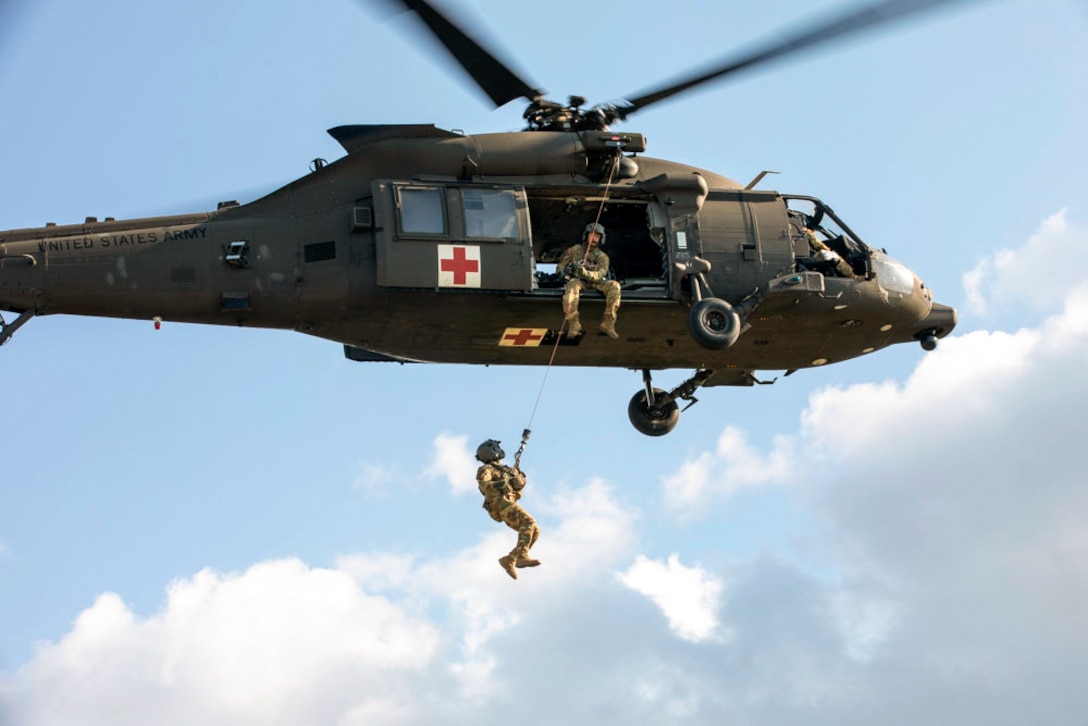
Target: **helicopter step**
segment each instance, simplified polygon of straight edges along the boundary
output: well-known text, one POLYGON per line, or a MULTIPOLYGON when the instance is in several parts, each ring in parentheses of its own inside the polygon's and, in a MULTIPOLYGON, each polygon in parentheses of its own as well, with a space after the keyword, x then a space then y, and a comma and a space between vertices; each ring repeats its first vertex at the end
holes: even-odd
MULTIPOLYGON (((662 285, 640 284, 636 286, 623 286, 622 291, 624 300, 667 301, 675 304, 675 300, 666 288, 662 285)), ((564 293, 564 287, 538 287, 529 292, 521 293, 519 297, 544 299, 549 300, 561 300, 564 293)), ((582 299, 603 301, 606 297, 600 292, 593 289, 586 289, 581 292, 582 299)))

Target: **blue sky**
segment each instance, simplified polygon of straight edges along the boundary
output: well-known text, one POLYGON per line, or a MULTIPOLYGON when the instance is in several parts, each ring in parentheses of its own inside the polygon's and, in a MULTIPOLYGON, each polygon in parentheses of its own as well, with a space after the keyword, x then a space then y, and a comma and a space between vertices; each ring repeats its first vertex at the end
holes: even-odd
MULTIPOLYGON (((650 440, 631 429, 624 411, 641 378, 628 370, 555 369, 549 375, 524 463, 530 481, 524 504, 541 522, 540 567, 513 584, 494 563, 514 539, 481 512, 469 451, 490 436, 512 449, 533 408, 544 370, 349 363, 338 345, 293 333, 64 317, 33 320, 0 350, 4 422, 0 476, 0 722, 22 725, 77 723, 499 723, 517 706, 535 723, 573 722, 988 723, 1065 722, 1088 707, 1081 682, 1088 642, 1088 509, 1080 468, 1088 329, 1088 293, 1078 264, 1088 244, 1086 97, 1088 7, 1072 0, 975 2, 679 97, 634 117, 625 127, 648 136, 649 152, 747 181, 765 168, 782 172, 762 185, 823 198, 867 241, 909 264, 961 318, 955 334, 930 355, 910 345, 752 389, 706 389, 670 436, 650 440)), ((492 110, 406 23, 349 0, 160 4, 45 0, 8 5, 0 16, 0 228, 211 209, 219 199, 249 200, 306 172, 310 159, 342 154, 324 129, 346 123, 430 123, 471 133, 518 129, 521 107, 492 110)), ((551 2, 546 5, 475 0, 449 5, 478 21, 529 79, 558 99, 575 92, 598 102, 631 94, 837 6, 829 2, 551 2)), ((687 370, 654 377, 674 386, 687 370)))

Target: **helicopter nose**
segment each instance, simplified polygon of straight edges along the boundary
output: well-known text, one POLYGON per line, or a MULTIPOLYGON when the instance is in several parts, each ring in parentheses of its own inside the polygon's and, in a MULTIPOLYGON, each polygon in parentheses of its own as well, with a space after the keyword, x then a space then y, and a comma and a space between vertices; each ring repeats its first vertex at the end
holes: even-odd
POLYGON ((917 324, 918 332, 915 333, 914 337, 926 351, 932 351, 937 347, 938 339, 946 336, 953 330, 957 323, 957 313, 954 308, 938 303, 932 303, 930 313, 917 324))

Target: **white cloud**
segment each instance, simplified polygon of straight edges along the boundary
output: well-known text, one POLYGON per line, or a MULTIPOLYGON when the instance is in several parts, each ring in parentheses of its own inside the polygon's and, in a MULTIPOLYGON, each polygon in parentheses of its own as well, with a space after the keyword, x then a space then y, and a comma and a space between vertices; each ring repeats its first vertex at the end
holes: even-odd
POLYGON ((541 608, 545 603, 563 602, 583 591, 595 581, 604 580, 620 560, 629 557, 636 543, 633 528, 635 514, 616 501, 611 486, 596 478, 580 488, 562 490, 546 500, 527 497, 522 502, 541 524, 542 534, 532 553, 544 564, 530 570, 522 570, 520 579, 514 584, 496 562, 515 545, 517 533, 502 523, 493 523, 479 543, 448 556, 425 561, 382 555, 355 555, 339 559, 337 566, 371 587, 390 588, 416 602, 445 602, 450 611, 448 624, 456 634, 456 649, 451 653, 448 667, 458 686, 459 697, 475 704, 506 698, 512 674, 502 670, 507 661, 496 642, 512 637, 514 630, 532 621, 534 630, 546 626, 541 608))
POLYGON ((1070 222, 1065 209, 1047 218, 1024 246, 1017 249, 1002 249, 981 260, 976 267, 962 277, 971 310, 982 315, 993 307, 999 308, 1024 304, 1040 310, 1052 310, 1061 304, 1065 296, 1085 278, 1080 266, 1074 263, 1083 254, 1084 242, 1088 229, 1070 222))
POLYGON ((409 582, 417 557, 409 555, 398 555, 387 553, 361 554, 343 556, 337 559, 337 569, 347 572, 358 581, 366 584, 369 590, 380 592, 401 589, 409 582))
POLYGON ((523 664, 510 669, 510 656, 502 647, 525 628, 542 635, 548 631, 548 606, 582 601, 582 594, 596 582, 604 580, 620 560, 629 557, 636 543, 633 527, 636 515, 616 501, 612 488, 601 479, 593 479, 581 488, 563 489, 543 500, 533 495, 534 482, 530 476, 524 506, 537 520, 543 532, 532 553, 543 562, 540 567, 522 571, 518 583, 511 582, 496 561, 514 546, 518 534, 502 523, 492 523, 488 533, 478 544, 446 558, 423 563, 410 573, 407 590, 414 597, 447 601, 459 640, 456 655, 451 655, 450 670, 457 683, 460 697, 476 704, 512 699, 523 664))
POLYGON ((995 697, 1002 706, 986 715, 989 722, 1012 723, 1021 718, 1062 721, 1061 713, 1082 712, 1088 705, 1070 674, 1081 669, 1088 642, 1088 537, 1084 537, 1088 500, 1080 464, 1088 386, 1081 371, 1088 354, 1088 296, 1082 288, 1069 295, 1064 310, 1036 327, 1011 333, 979 332, 947 340, 905 382, 824 390, 813 397, 799 436, 825 471, 808 493, 829 523, 840 552, 839 567, 848 571, 849 617, 838 616, 852 656, 872 665, 869 677, 886 702, 909 704, 905 691, 887 680, 895 669, 902 678, 948 696, 928 710, 907 704, 901 722, 918 722, 940 709, 955 709, 954 701, 979 704, 995 697), (1046 713, 1031 715, 1032 703, 1046 713))
POLYGON ((684 463, 678 471, 664 479, 663 488, 666 506, 692 515, 705 509, 713 501, 727 499, 741 489, 788 482, 793 476, 797 465, 793 439, 785 436, 775 436, 771 450, 765 457, 750 443, 745 432, 729 425, 722 433, 713 452, 705 452, 684 463))
POLYGON ((358 554, 338 559, 338 568, 368 585, 388 590, 391 594, 416 603, 441 603, 449 612, 445 623, 451 648, 444 666, 456 684, 457 697, 472 703, 485 703, 499 696, 506 685, 503 673, 497 671, 500 663, 498 655, 492 651, 494 641, 519 623, 525 594, 510 590, 511 586, 536 588, 531 580, 512 584, 497 563, 497 557, 512 547, 514 533, 509 529, 510 536, 493 533, 474 546, 438 560, 421 561, 384 555, 358 554))
POLYGON ((825 388, 813 394, 802 417, 803 455, 847 459, 866 456, 874 451, 894 455, 906 442, 917 443, 918 439, 943 434, 941 429, 971 421, 983 423, 1003 405, 1002 395, 1023 384, 1025 378, 1035 374, 1036 357, 1045 341, 1042 331, 1025 329, 1013 334, 998 332, 977 332, 946 339, 938 350, 926 355, 904 384, 891 381, 825 388))
POLYGON ((679 562, 678 555, 672 554, 666 562, 655 561, 639 555, 629 569, 617 575, 621 582, 633 590, 648 597, 659 607, 669 623, 669 627, 681 638, 694 642, 700 642, 722 634, 718 633, 720 623, 717 616, 724 584, 699 567, 686 567, 679 562))
POLYGON ((116 594, 106 593, 79 616, 71 631, 56 643, 45 644, 13 678, 0 675, 0 722, 30 726, 62 724, 224 724, 499 723, 522 698, 535 699, 540 714, 559 707, 550 685, 558 679, 585 685, 596 667, 587 660, 573 673, 556 672, 552 647, 557 637, 575 649, 586 641, 578 632, 594 633, 616 624, 609 612, 620 608, 628 590, 608 586, 617 563, 632 557, 634 513, 617 503, 609 486, 598 480, 537 502, 546 528, 537 549, 544 564, 512 582, 495 561, 515 543, 516 532, 496 523, 474 545, 437 558, 381 552, 344 556, 333 569, 311 568, 296 560, 263 562, 240 574, 223 575, 208 570, 170 584, 163 610, 146 617, 135 614, 116 594), (547 692, 528 694, 539 683, 547 692), (556 621, 556 610, 570 610, 556 621))
POLYGON ((556 560, 564 571, 574 574, 609 567, 634 548, 636 541, 633 525, 637 515, 616 500, 612 487, 601 478, 593 478, 582 488, 560 490, 550 501, 540 502, 539 511, 559 520, 560 524, 557 530, 553 533, 544 528, 541 541, 546 547, 550 559, 556 560))
POLYGON ((442 432, 433 440, 434 458, 424 474, 429 476, 446 478, 454 494, 463 494, 477 491, 476 478, 476 471, 479 465, 472 452, 468 450, 468 435, 454 435, 442 432))
POLYGON ((397 689, 390 689, 389 676, 424 670, 437 654, 441 637, 434 627, 385 599, 366 595, 351 577, 342 572, 308 567, 294 559, 261 563, 240 574, 221 575, 208 570, 170 585, 164 610, 148 619, 136 616, 116 594, 106 593, 78 617, 71 631, 59 642, 42 646, 31 661, 0 692, 16 724, 111 724, 264 723, 269 724, 334 723, 342 713, 387 712, 397 689))

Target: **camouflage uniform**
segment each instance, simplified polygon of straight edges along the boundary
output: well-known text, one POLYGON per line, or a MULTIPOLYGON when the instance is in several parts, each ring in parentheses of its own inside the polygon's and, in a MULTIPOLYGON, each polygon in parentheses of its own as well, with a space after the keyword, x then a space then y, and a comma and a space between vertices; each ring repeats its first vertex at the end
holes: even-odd
POLYGON ((847 278, 855 278, 856 274, 848 262, 847 262, 836 252, 829 247, 826 243, 819 239, 811 229, 805 228, 804 232, 807 238, 810 248, 813 253, 815 258, 822 261, 831 263, 840 276, 847 278))
MULTIPOLYGON (((517 502, 526 483, 524 475, 519 469, 506 466, 496 461, 484 463, 477 471, 478 488, 484 497, 483 507, 495 521, 502 522, 518 532, 517 543, 507 556, 510 562, 516 562, 517 567, 534 566, 540 562, 529 558, 529 551, 538 539, 540 531, 533 517, 526 512, 517 502)), ((516 577, 515 572, 504 567, 512 577, 516 577)))
POLYGON ((576 244, 564 251, 557 264, 557 270, 562 274, 568 274, 569 267, 581 262, 586 270, 584 277, 572 276, 568 279, 563 297, 563 310, 567 320, 572 322, 572 327, 578 320, 578 309, 581 291, 587 287, 603 293, 605 297, 605 308, 603 319, 611 324, 615 323, 621 298, 621 286, 616 280, 605 279, 610 266, 609 256, 596 246, 591 246, 587 254, 585 244, 576 244))

